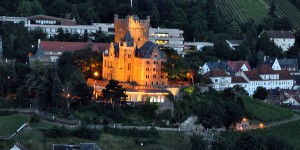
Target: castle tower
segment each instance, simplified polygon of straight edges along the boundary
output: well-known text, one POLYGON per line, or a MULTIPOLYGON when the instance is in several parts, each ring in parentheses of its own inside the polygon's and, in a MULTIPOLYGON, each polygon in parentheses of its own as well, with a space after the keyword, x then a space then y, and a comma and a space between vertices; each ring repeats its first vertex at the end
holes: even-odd
POLYGON ((119 19, 117 14, 116 16, 115 14, 114 19, 115 38, 115 42, 118 43, 122 41, 122 40, 125 36, 127 31, 129 30, 132 37, 134 41, 135 44, 136 42, 139 49, 144 43, 146 43, 148 40, 149 31, 150 25, 150 15, 149 17, 148 15, 146 20, 143 20, 139 19, 139 17, 135 15, 126 16, 125 19, 119 19))

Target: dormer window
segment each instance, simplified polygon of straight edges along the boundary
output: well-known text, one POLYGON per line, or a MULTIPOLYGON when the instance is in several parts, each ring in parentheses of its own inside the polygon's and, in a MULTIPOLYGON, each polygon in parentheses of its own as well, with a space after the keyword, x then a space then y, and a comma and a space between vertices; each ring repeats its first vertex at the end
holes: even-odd
POLYGON ((154 55, 154 57, 157 57, 157 55, 154 55))

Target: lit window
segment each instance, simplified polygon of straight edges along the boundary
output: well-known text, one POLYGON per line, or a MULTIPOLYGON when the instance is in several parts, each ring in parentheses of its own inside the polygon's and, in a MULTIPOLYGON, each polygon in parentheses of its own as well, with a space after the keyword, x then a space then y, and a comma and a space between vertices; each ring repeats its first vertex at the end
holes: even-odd
POLYGON ((129 62, 128 66, 128 70, 131 70, 131 64, 129 62))
POLYGON ((156 68, 153 68, 153 71, 156 71, 156 68))
POLYGON ((153 78, 156 78, 156 75, 153 75, 153 78))
POLYGON ((146 67, 146 71, 149 71, 151 69, 147 68, 146 67))
POLYGON ((150 61, 146 61, 146 64, 150 64, 150 61))
POLYGON ((128 54, 128 58, 131 58, 131 54, 128 54))

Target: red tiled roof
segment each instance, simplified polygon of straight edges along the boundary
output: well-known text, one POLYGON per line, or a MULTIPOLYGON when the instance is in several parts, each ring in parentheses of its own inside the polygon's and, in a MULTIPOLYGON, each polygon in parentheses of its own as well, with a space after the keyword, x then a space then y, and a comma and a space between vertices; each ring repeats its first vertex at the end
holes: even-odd
POLYGON ((279 79, 282 80, 293 80, 293 78, 288 71, 284 69, 285 70, 278 70, 274 71, 278 74, 279 74, 279 79))
POLYGON ((84 42, 70 42, 52 41, 42 41, 40 42, 40 46, 44 51, 45 52, 62 52, 71 51, 71 52, 79 50, 88 49, 90 48, 95 51, 103 51, 107 49, 109 49, 110 43, 102 43, 84 42))
POLYGON ((230 68, 233 72, 238 72, 245 63, 245 67, 246 66, 248 70, 252 70, 248 62, 249 61, 243 61, 239 60, 241 61, 228 61, 227 63, 230 68))
POLYGON ((244 73, 249 80, 262 80, 262 79, 257 72, 258 71, 244 71, 244 73))
POLYGON ((227 75, 224 71, 216 69, 217 70, 214 70, 210 71, 205 74, 207 77, 229 77, 229 75, 227 75))
POLYGON ((292 32, 288 31, 275 31, 269 30, 271 31, 262 31, 266 33, 269 38, 290 38, 294 39, 295 37, 292 32))
POLYGON ((232 83, 248 83, 243 77, 239 76, 233 76, 232 79, 232 83))
POLYGON ((262 64, 260 65, 256 68, 255 67, 255 72, 256 70, 258 74, 279 74, 275 72, 277 71, 275 71, 267 64, 262 64))

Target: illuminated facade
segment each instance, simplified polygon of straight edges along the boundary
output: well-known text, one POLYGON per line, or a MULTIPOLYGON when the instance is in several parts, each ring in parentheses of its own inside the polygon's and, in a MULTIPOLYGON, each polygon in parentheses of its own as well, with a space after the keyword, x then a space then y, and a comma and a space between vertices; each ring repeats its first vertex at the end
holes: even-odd
POLYGON ((150 24, 150 15, 149 17, 148 15, 146 20, 140 20, 138 16, 134 15, 128 16, 124 18, 126 19, 119 19, 117 14, 114 17, 115 39, 115 42, 118 43, 122 41, 126 34, 128 30, 129 31, 134 41, 134 43, 136 43, 138 48, 139 48, 145 43, 148 41, 149 30, 150 24))
POLYGON ((135 16, 130 16, 123 19, 119 19, 115 15, 115 44, 111 43, 108 53, 105 53, 103 57, 103 70, 102 75, 104 80, 108 80, 112 79, 117 80, 120 82, 135 82, 140 85, 164 86, 168 85, 167 80, 167 74, 163 70, 163 64, 166 60, 164 53, 152 42, 148 41, 148 34, 150 18, 148 16, 146 21, 136 20, 139 19, 135 16), (127 30, 125 34, 123 34, 125 29, 127 30), (138 27, 136 30, 133 28, 138 27))

